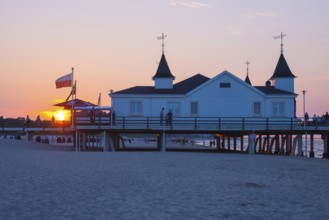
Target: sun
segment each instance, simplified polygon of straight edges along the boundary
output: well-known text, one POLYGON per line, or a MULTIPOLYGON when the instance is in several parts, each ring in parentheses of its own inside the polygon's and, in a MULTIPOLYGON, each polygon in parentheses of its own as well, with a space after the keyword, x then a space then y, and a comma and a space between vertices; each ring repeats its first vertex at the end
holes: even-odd
POLYGON ((58 120, 63 121, 65 117, 65 114, 63 112, 59 112, 57 115, 58 120))
POLYGON ((58 110, 55 114, 55 116, 58 121, 62 121, 65 120, 65 115, 66 117, 67 112, 59 110, 59 112, 58 110))

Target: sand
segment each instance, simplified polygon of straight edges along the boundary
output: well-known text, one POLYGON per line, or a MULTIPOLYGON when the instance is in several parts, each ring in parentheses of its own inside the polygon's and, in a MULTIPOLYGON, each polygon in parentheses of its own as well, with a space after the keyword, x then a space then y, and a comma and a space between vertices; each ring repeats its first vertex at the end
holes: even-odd
POLYGON ((0 139, 0 219, 329 219, 329 193, 329 160, 282 156, 233 154, 172 152, 74 152, 54 146, 16 140, 0 139))

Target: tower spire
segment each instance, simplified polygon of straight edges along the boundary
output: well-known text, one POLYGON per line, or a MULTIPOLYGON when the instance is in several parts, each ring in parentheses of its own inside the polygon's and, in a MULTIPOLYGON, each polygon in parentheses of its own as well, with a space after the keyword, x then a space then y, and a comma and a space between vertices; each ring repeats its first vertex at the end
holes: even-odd
POLYGON ((281 53, 283 53, 283 39, 286 35, 287 34, 283 34, 281 31, 281 34, 277 36, 272 37, 275 39, 280 39, 281 41, 281 45, 280 43, 281 49, 281 53))
POLYGON ((165 44, 164 46, 164 40, 167 36, 166 34, 165 36, 163 32, 162 35, 156 38, 159 40, 162 40, 162 54, 164 54, 164 48, 165 44))
POLYGON ((251 83, 250 79, 248 75, 249 75, 249 65, 250 63, 248 59, 245 63, 247 67, 246 71, 247 69, 247 73, 245 81, 247 83, 250 85, 251 85, 251 83))
POLYGON ((249 73, 249 68, 248 67, 250 63, 248 59, 245 63, 247 67, 246 71, 247 69, 247 77, 249 73))

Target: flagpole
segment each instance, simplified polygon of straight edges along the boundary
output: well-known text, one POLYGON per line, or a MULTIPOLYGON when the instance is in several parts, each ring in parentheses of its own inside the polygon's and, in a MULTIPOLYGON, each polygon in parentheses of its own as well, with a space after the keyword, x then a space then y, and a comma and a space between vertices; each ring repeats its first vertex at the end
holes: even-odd
POLYGON ((73 101, 76 95, 75 93, 73 98, 74 81, 74 69, 72 66, 72 86, 71 90, 72 92, 71 101, 72 99, 71 103, 72 101, 71 117, 71 124, 72 122, 71 126, 74 127, 74 101, 73 101))

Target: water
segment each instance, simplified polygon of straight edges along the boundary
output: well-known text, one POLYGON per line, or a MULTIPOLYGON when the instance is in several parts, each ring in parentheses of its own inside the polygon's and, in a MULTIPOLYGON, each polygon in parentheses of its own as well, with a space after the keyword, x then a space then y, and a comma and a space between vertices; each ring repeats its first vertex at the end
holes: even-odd
MULTIPOLYGON (((320 135, 314 135, 314 157, 317 158, 322 158, 323 154, 324 147, 324 143, 320 135)), ((203 139, 196 139, 195 142, 196 145, 202 146, 215 148, 216 145, 211 144, 211 143, 214 139, 205 138, 203 139)), ((307 140, 307 155, 311 154, 310 153, 311 142, 310 141, 310 137, 308 137, 307 140)), ((302 141, 302 149, 304 153, 306 149, 306 141, 305 136, 303 136, 302 141)), ((241 149, 240 138, 236 138, 236 149, 239 151, 241 149)), ((248 138, 244 136, 243 144, 244 142, 243 149, 246 150, 248 146, 248 138)), ((231 138, 230 143, 230 148, 231 150, 235 147, 234 146, 233 138, 231 138)), ((226 139, 225 141, 225 145, 224 149, 228 150, 228 144, 226 139)), ((297 145, 294 154, 297 155, 298 153, 298 148, 297 145)), ((272 153, 274 153, 274 149, 272 149, 272 153)), ((260 148, 258 147, 258 145, 256 149, 260 148)), ((294 135, 293 138, 295 137, 294 135)))
MULTIPOLYGON (((217 144, 213 144, 215 140, 213 135, 167 135, 167 147, 194 148, 200 148, 215 149, 217 144)), ((56 136, 52 135, 41 135, 39 136, 33 136, 31 141, 38 142, 55 145, 62 145, 73 146, 73 140, 72 136, 68 135, 60 135, 56 136)), ((156 138, 152 135, 146 135, 144 136, 125 136, 125 145, 128 147, 151 147, 151 148, 156 146, 156 138)), ((314 158, 322 158, 324 146, 324 142, 321 138, 321 135, 314 135, 314 158)), ((1 135, 0 134, 0 138, 15 139, 27 140, 27 136, 1 135)), ((245 136, 243 142, 243 149, 246 150, 248 146, 248 137, 245 136)), ((241 149, 241 145, 240 138, 236 138, 236 148, 238 151, 241 149)), ((310 136, 307 139, 307 156, 310 152, 310 136)), ((306 140, 303 134, 302 145, 302 149, 305 153, 306 140)), ((234 146, 234 141, 232 137, 230 140, 230 149, 233 150, 234 146)), ((99 144, 95 145, 95 141, 89 142, 90 146, 99 146, 99 144)), ((228 150, 228 144, 226 139, 224 149, 228 150)), ((297 155, 298 153, 298 148, 297 145, 294 154, 297 155)), ((259 149, 258 145, 256 149, 259 149)), ((272 153, 274 150, 272 148, 272 153)))

